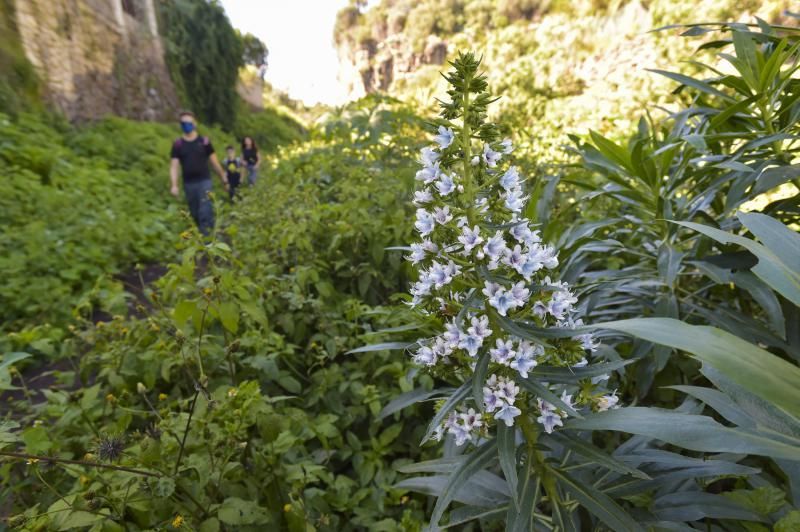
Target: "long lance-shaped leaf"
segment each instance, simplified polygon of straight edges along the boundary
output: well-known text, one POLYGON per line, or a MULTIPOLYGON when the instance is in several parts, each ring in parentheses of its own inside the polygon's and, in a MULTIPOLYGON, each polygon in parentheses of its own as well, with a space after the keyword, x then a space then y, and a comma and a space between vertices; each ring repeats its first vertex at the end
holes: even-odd
POLYGON ((529 459, 527 463, 520 467, 521 482, 518 483, 518 493, 517 497, 521 503, 516 508, 512 505, 509 506, 506 522, 506 528, 507 532, 534 532, 534 526, 535 512, 540 493, 540 479, 534 473, 533 462, 529 459))
POLYGON ((347 352, 346 354, 354 354, 366 352, 386 351, 393 350, 404 350, 413 347, 417 342, 410 343, 408 342, 386 342, 384 343, 372 344, 353 349, 347 352))
POLYGON ((800 235, 772 217, 759 213, 738 213, 737 217, 761 242, 771 252, 784 264, 793 269, 795 274, 800 275, 800 235))
POLYGON ((786 436, 778 435, 772 439, 769 433, 750 431, 746 429, 725 427, 708 416, 686 414, 654 408, 636 407, 628 407, 585 416, 584 419, 573 419, 565 423, 565 428, 591 430, 612 430, 635 434, 663 441, 690 450, 719 453, 725 452, 760 455, 779 459, 800 460, 800 439, 793 443, 786 436))
POLYGON ((583 416, 563 401, 546 387, 538 382, 536 378, 530 377, 527 379, 520 379, 519 384, 524 388, 538 397, 565 411, 570 415, 579 418, 583 416))
POLYGON ((735 99, 705 82, 685 75, 657 69, 647 69, 648 71, 665 76, 681 84, 711 95, 717 96, 728 102, 735 102, 735 99))
POLYGON ((473 399, 478 409, 482 411, 483 403, 483 387, 486 380, 490 358, 489 353, 487 349, 480 357, 476 364, 472 379, 472 387, 473 399))
POLYGON ((418 402, 424 401, 436 396, 445 395, 453 391, 455 388, 441 388, 433 390, 416 389, 402 394, 398 396, 391 401, 382 409, 377 418, 379 421, 401 410, 418 402))
POLYGON ((520 507, 519 495, 517 490, 518 482, 516 452, 517 447, 516 442, 516 427, 512 426, 508 426, 504 423, 497 423, 497 446, 500 465, 511 493, 515 508, 520 507))
POLYGON ((714 368, 735 383, 754 394, 770 402, 796 418, 800 418, 800 368, 730 333, 711 327, 690 325, 671 318, 638 318, 600 324, 599 327, 620 331, 649 341, 685 351, 714 368))
POLYGON ((559 484, 567 491, 587 510, 613 530, 617 531, 636 532, 644 530, 635 520, 612 499, 587 483, 579 481, 563 471, 553 468, 552 473, 559 480, 559 484))
POLYGON ((573 383, 579 380, 607 374, 622 368, 627 365, 636 361, 634 360, 620 360, 618 361, 591 365, 579 368, 571 368, 547 366, 538 366, 529 373, 537 378, 544 381, 558 383, 573 383))
POLYGON ((548 438, 553 440, 560 445, 591 461, 608 469, 620 473, 630 475, 640 479, 649 480, 650 478, 647 474, 620 461, 604 452, 600 449, 569 431, 557 431, 546 436, 545 444, 548 438))
POLYGON ((429 527, 432 531, 438 529, 440 521, 446 509, 452 501, 457 489, 475 474, 486 467, 494 459, 496 452, 496 440, 489 440, 469 455, 450 476, 446 485, 437 500, 432 513, 429 527))
MULTIPOLYGON (((795 270, 790 269, 793 262, 786 264, 777 256, 766 247, 753 240, 741 236, 728 233, 715 228, 691 222, 674 222, 702 233, 722 243, 734 243, 746 248, 759 259, 758 263, 752 268, 752 272, 771 287, 798 306, 800 306, 800 274, 795 270)), ((791 242, 787 239, 785 246, 790 246, 791 242)))
POLYGON ((444 420, 447 415, 470 393, 472 380, 471 378, 457 388, 447 400, 441 408, 436 414, 431 422, 427 431, 421 442, 423 444, 430 439, 436 429, 444 420))

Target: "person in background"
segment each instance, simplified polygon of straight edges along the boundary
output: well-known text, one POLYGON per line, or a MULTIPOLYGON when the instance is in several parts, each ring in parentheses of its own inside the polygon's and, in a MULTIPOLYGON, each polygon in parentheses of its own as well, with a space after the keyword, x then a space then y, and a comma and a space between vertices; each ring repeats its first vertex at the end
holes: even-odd
POLYGON ((257 171, 261 163, 261 156, 253 138, 249 136, 245 136, 242 141, 242 157, 247 168, 247 176, 249 185, 254 186, 257 179, 257 171))
POLYGON ((241 182, 241 177, 242 159, 236 156, 235 148, 229 144, 226 148, 227 158, 223 161, 223 165, 226 171, 229 188, 230 201, 233 202, 236 191, 241 182))
POLYGON ((212 183, 209 166, 209 161, 227 189, 228 189, 227 177, 218 160, 213 147, 209 138, 198 134, 195 116, 191 111, 182 111, 179 116, 182 135, 172 144, 170 169, 171 191, 173 196, 178 197, 180 192, 178 181, 179 167, 182 174, 184 191, 190 212, 201 233, 206 236, 210 233, 214 226, 214 212, 209 194, 212 190, 212 183))

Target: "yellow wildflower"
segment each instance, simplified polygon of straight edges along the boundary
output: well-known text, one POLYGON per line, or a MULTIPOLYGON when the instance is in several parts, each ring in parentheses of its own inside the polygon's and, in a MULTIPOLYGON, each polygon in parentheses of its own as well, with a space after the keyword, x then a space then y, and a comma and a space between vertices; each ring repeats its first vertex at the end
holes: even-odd
POLYGON ((116 402, 117 400, 117 399, 112 393, 108 393, 110 394, 107 394, 106 399, 107 402, 112 404, 116 402))
POLYGON ((158 396, 159 401, 163 401, 167 399, 168 397, 168 395, 164 393, 160 393, 158 396))
POLYGON ((286 514, 292 510, 292 505, 288 503, 284 505, 283 509, 286 514))
POLYGON ((172 526, 175 528, 180 528, 182 527, 184 523, 184 519, 181 515, 177 515, 172 522, 172 526))

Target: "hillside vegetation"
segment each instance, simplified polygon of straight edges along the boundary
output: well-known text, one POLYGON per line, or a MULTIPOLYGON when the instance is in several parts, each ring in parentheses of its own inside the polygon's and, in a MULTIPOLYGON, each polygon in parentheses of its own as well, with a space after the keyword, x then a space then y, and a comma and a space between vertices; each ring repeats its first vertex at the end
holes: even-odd
MULTIPOLYGON (((182 207, 167 196, 167 151, 176 126, 111 119, 77 127, 41 111, 0 115, 0 256, 2 331, 0 357, 0 527, 23 530, 378 531, 467 530, 791 532, 800 528, 800 166, 797 161, 800 111, 800 30, 774 25, 709 24, 646 36, 622 23, 645 12, 650 22, 688 22, 699 8, 678 3, 442 2, 382 2, 367 14, 349 10, 353 39, 380 39, 371 29, 401 7, 404 15, 388 27, 421 33, 400 38, 413 51, 435 33, 466 51, 450 52, 441 87, 421 74, 395 83, 392 96, 373 94, 325 113, 307 130, 275 110, 250 115, 243 106, 226 130, 201 126, 219 148, 245 132, 259 140, 267 155, 259 183, 233 205, 216 189, 217 228, 208 240, 199 235, 182 207), (612 68, 627 39, 637 66, 663 68, 661 75, 612 68), (599 86, 576 81, 577 71, 591 66, 599 86)), ((748 7, 717 2, 707 15, 740 18, 748 7)))

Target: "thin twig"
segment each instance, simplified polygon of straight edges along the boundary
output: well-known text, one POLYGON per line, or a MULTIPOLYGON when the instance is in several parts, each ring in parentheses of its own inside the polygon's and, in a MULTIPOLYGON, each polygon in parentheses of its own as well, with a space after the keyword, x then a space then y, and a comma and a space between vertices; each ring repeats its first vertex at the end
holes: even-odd
POLYGON ((194 396, 191 403, 189 415, 181 443, 178 456, 173 474, 177 475, 184 451, 186 440, 189 432, 194 410, 201 389, 202 388, 198 387, 194 396))
POLYGON ((36 460, 45 462, 71 464, 92 467, 109 469, 137 474, 150 477, 161 478, 161 474, 143 470, 122 466, 77 460, 73 460, 55 457, 35 455, 5 451, 0 451, 0 456, 2 456, 19 459, 32 460, 36 460))

